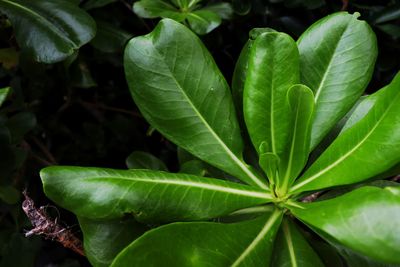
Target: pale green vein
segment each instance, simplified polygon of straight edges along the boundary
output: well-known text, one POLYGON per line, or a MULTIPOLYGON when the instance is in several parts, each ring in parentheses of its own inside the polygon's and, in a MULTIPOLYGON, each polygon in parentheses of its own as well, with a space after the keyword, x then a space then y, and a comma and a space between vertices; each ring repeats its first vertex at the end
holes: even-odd
POLYGON ((281 216, 281 211, 279 210, 275 210, 262 229, 256 237, 243 252, 235 261, 231 266, 232 267, 236 267, 240 265, 251 253, 252 251, 256 249, 256 248, 263 239, 268 232, 274 225, 276 222, 281 216))
POLYGON ((288 223, 285 221, 284 221, 282 226, 286 242, 288 247, 290 258, 291 264, 292 262, 292 267, 298 267, 296 257, 294 250, 294 246, 292 240, 290 231, 288 223))

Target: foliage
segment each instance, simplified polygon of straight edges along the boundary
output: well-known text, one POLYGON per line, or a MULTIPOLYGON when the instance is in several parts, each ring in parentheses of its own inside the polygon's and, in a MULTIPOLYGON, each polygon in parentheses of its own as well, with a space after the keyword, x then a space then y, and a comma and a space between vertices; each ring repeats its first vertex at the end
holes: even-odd
MULTIPOLYGON (((60 164, 65 165, 98 166, 125 169, 125 159, 130 168, 154 168, 198 176, 217 177, 238 183, 235 177, 201 160, 173 144, 148 125, 130 99, 124 76, 122 55, 125 44, 131 37, 145 34, 152 31, 159 19, 142 19, 133 12, 134 0, 45 0, 41 1, 9 0, 0 2, 0 88, 11 88, 6 97, 2 89, 0 98, 4 100, 0 109, 0 266, 90 266, 86 259, 65 249, 54 241, 36 237, 24 238, 23 233, 33 228, 21 209, 21 191, 26 188, 38 206, 45 205, 47 213, 61 224, 71 229, 78 237, 83 231, 88 258, 93 262, 96 258, 104 266, 108 266, 118 252, 147 230, 160 225, 149 223, 138 223, 130 216, 113 220, 95 220, 79 217, 80 230, 76 216, 52 203, 44 195, 38 172, 45 166, 60 164), (111 238, 120 241, 107 243, 111 238)), ((214 58, 225 78, 230 81, 241 49, 248 39, 248 31, 255 27, 269 27, 288 34, 296 40, 315 20, 342 9, 358 12, 376 32, 379 52, 373 76, 366 92, 371 94, 390 82, 400 67, 399 12, 398 0, 373 1, 275 0, 238 0, 227 1, 210 0, 199 2, 200 9, 213 5, 232 6, 233 13, 230 8, 213 10, 222 18, 222 23, 206 35, 200 35, 201 39, 214 58)), ((296 233, 301 233, 326 266, 345 266, 344 260, 351 266, 390 266, 377 263, 340 245, 326 242, 304 226, 297 230, 300 221, 284 220, 281 225, 287 224, 293 239, 298 239, 296 233)), ((343 118, 311 153, 306 168, 313 163, 338 134, 344 131, 366 114, 379 94, 357 100, 356 108, 347 113, 343 118)), ((253 149, 245 127, 240 100, 236 95, 241 93, 241 80, 246 77, 242 71, 235 74, 232 85, 234 103, 244 143, 244 159, 247 165, 255 166, 257 174, 263 172, 257 153, 253 149)), ((256 207, 217 220, 221 222, 236 222, 272 212, 269 208, 256 207)), ((321 195, 316 194, 305 199, 329 199, 364 185, 358 184, 333 190, 321 195)), ((399 164, 384 173, 377 175, 377 180, 399 175, 399 164)), ((275 246, 284 246, 283 225, 278 231, 275 246)), ((385 183, 386 186, 396 186, 397 182, 385 183)), ((279 256, 287 258, 288 250, 279 256)), ((241 63, 246 58, 242 52, 241 63)), ((302 251, 296 251, 296 255, 301 255, 302 251)), ((375 183, 371 186, 383 186, 375 183)))
POLYGON ((213 30, 221 24, 221 19, 231 19, 233 12, 231 5, 223 2, 202 6, 201 0, 145 0, 141 0, 134 3, 133 10, 139 16, 145 18, 155 18, 159 17, 166 18, 170 18, 180 22, 186 22, 190 27, 194 31, 198 34, 207 34, 213 30))
MULTIPOLYGON (((370 260, 390 264, 400 264, 398 234, 400 223, 400 188, 389 184, 381 187, 367 184, 325 200, 309 203, 301 202, 303 196, 321 190, 328 191, 334 187, 364 182, 400 163, 397 145, 400 141, 399 122, 400 74, 396 75, 391 83, 363 101, 374 100, 367 110, 355 108, 339 134, 319 157, 306 167, 309 154, 356 103, 371 78, 377 54, 376 38, 368 24, 357 19, 359 15, 340 12, 321 19, 304 32, 296 43, 288 34, 266 29, 252 31, 234 74, 246 78, 237 86, 243 93, 236 93, 236 102, 243 102, 243 118, 252 144, 259 159, 259 164, 251 166, 242 157, 246 141, 241 134, 246 129, 240 129, 229 87, 208 51, 197 37, 184 26, 170 19, 163 19, 150 34, 134 38, 126 46, 124 60, 126 78, 136 104, 147 121, 167 138, 199 159, 236 178, 208 177, 144 169, 119 170, 98 168, 53 166, 41 170, 45 194, 59 205, 71 211, 79 217, 102 222, 133 216, 137 222, 159 226, 145 233, 119 252, 110 266, 159 266, 164 264, 174 266, 198 266, 206 264, 214 266, 324 266, 323 260, 307 241, 301 230, 303 224, 330 244, 370 260), (365 166, 355 172, 354 167, 365 166), (247 214, 243 218, 236 214, 247 214)), ((103 265, 89 254, 92 265, 103 265)), ((86 236, 85 240, 90 243, 97 235, 86 236)), ((156 164, 154 169, 163 169, 162 165, 156 164)))

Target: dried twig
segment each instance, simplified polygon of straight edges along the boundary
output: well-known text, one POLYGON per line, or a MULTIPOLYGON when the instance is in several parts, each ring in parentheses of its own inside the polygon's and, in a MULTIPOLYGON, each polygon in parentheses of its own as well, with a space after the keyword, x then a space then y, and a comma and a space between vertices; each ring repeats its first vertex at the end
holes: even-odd
POLYGON ((315 201, 323 192, 324 191, 318 191, 320 192, 316 192, 301 199, 301 201, 306 203, 315 201))
POLYGON ((51 217, 45 211, 46 207, 42 206, 39 209, 35 207, 33 200, 28 196, 26 190, 23 192, 25 199, 22 204, 22 208, 25 213, 31 222, 34 228, 24 234, 27 238, 32 235, 43 235, 47 239, 55 240, 62 244, 64 247, 68 248, 81 255, 84 256, 83 246, 81 240, 74 235, 70 229, 64 227, 57 222, 57 219, 53 221, 51 217))

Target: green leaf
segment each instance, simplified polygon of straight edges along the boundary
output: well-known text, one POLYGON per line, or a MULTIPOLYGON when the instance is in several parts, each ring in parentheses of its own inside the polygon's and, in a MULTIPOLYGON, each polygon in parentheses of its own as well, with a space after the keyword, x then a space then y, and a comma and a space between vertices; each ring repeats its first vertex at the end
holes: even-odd
POLYGON ((311 88, 314 92, 316 104, 315 111, 315 117, 312 128, 311 145, 311 150, 318 144, 329 131, 347 112, 355 103, 365 89, 372 75, 375 61, 377 56, 377 47, 376 38, 373 32, 366 22, 357 20, 358 13, 351 15, 345 12, 340 12, 328 16, 316 22, 307 30, 302 35, 298 41, 300 56, 301 82, 311 88))
POLYGON ((271 32, 262 34, 257 37, 252 45, 249 60, 245 84, 243 102, 244 116, 249 134, 255 148, 260 152, 260 146, 262 142, 266 141, 269 151, 264 152, 270 152, 280 157, 282 154, 288 141, 290 125, 290 113, 286 98, 289 88, 293 85, 299 82, 298 52, 296 44, 291 37, 283 33, 271 32))
POLYGON ((184 173, 191 174, 199 176, 205 176, 207 172, 207 167, 202 161, 198 160, 191 160, 182 164, 180 168, 180 173, 184 173))
POLYGON ((9 87, 5 87, 7 88, 1 88, 0 91, 0 108, 1 106, 7 98, 10 93, 11 93, 11 88, 9 87))
POLYGON ((186 14, 180 12, 177 8, 163 0, 140 0, 142 1, 135 2, 133 6, 133 10, 139 17, 148 18, 155 18, 159 17, 166 18, 170 18, 177 21, 182 21, 186 18, 186 14))
POLYGON ((314 163, 295 184, 292 188, 290 192, 300 192, 320 189, 340 185, 350 184, 363 181, 387 170, 400 162, 400 146, 396 145, 400 143, 400 74, 398 74, 391 83, 376 95, 375 103, 365 116, 351 127, 342 133, 314 163), (353 169, 358 166, 364 166, 356 171, 353 169))
POLYGON ((172 20, 164 19, 157 26, 152 33, 145 36, 133 38, 127 45, 124 62, 126 77, 133 97, 142 114, 150 124, 170 140, 204 161, 225 171, 247 183, 266 188, 265 182, 258 177, 242 159, 243 144, 228 85, 211 56, 197 36, 184 26, 172 20))
POLYGON ((280 172, 281 174, 278 181, 278 188, 277 190, 278 194, 285 195, 288 189, 303 169, 308 159, 310 139, 311 129, 314 107, 314 96, 311 90, 307 86, 301 85, 294 85, 289 89, 287 97, 292 118, 291 122, 292 128, 289 137, 290 141, 282 157, 282 161, 284 164, 280 172))
POLYGON ((203 8, 203 10, 208 10, 213 12, 217 14, 223 19, 227 20, 232 19, 233 15, 234 12, 231 4, 230 3, 222 2, 220 3, 218 3, 210 4, 203 8))
POLYGON ((126 164, 129 169, 148 169, 153 170, 168 171, 168 169, 165 164, 165 163, 161 161, 161 160, 149 153, 140 151, 135 151, 130 154, 126 160, 126 164))
POLYGON ((397 5, 393 6, 389 6, 380 11, 375 13, 372 18, 372 23, 376 24, 383 23, 390 21, 399 19, 400 17, 400 5, 397 5))
POLYGON ((279 179, 279 171, 280 159, 277 155, 270 152, 261 152, 260 156, 259 157, 259 164, 260 166, 267 176, 271 185, 275 185, 276 184, 278 179, 279 179))
POLYGON ((0 0, 0 9, 11 21, 15 31, 17 41, 20 47, 24 50, 37 61, 47 63, 52 63, 63 60, 73 53, 83 45, 90 41, 95 35, 96 29, 96 25, 93 19, 83 10, 69 1, 65 0, 11 0, 0 0))
POLYGON ((242 15, 242 16, 247 14, 251 11, 252 5, 252 1, 250 0, 232 0, 232 5, 234 10, 237 14, 242 15))
POLYGON ((134 240, 145 232, 146 227, 136 222, 134 219, 105 221, 100 221, 92 220, 81 217, 79 219, 79 223, 83 233, 85 255, 93 266, 98 267, 108 267, 120 251, 121 251, 134 240))
POLYGON ((94 219, 107 219, 120 218, 127 214, 132 214, 139 222, 164 222, 208 219, 225 215, 236 210, 264 203, 271 202, 271 193, 236 183, 184 174, 179 174, 156 171, 142 170, 117 170, 97 168, 69 167, 54 167, 46 167, 40 172, 46 195, 56 203, 79 216, 94 219))
POLYGON ((298 266, 305 267, 325 267, 316 253, 308 243, 294 223, 288 219, 284 219, 282 223, 276 239, 273 256, 272 266, 277 267, 294 267, 298 266))
POLYGON ((97 20, 97 34, 90 43, 93 46, 103 52, 109 53, 113 53, 122 52, 124 47, 126 43, 133 35, 127 32, 112 24, 102 21, 97 20))
POLYGON ((249 35, 249 39, 243 47, 240 54, 238 59, 237 59, 232 79, 232 94, 234 102, 235 107, 240 120, 240 124, 241 122, 244 127, 243 116, 243 94, 245 82, 247 75, 249 56, 254 41, 260 34, 268 32, 275 32, 275 30, 268 28, 255 28, 250 31, 249 35))
POLYGON ((282 213, 276 210, 269 216, 261 216, 254 220, 228 224, 207 222, 189 223, 175 223, 158 228, 148 232, 140 238, 135 241, 119 254, 111 266, 113 267, 126 266, 127 262, 131 266, 178 266, 182 267, 197 266, 230 266, 234 267, 241 266, 267 266, 270 260, 274 240, 282 217, 282 213))
POLYGON ((6 125, 10 131, 12 140, 10 141, 14 144, 18 143, 23 139, 25 134, 32 130, 37 124, 36 115, 35 117, 34 113, 28 112, 20 112, 11 117, 7 122, 6 125))
POLYGON ((328 200, 304 204, 298 204, 298 207, 290 206, 291 212, 298 218, 310 226, 324 237, 324 235, 344 246, 354 251, 368 256, 373 259, 388 263, 400 263, 400 259, 398 256, 400 252, 400 187, 387 187, 383 189, 376 187, 367 186, 355 190, 351 192, 335 198, 328 200))
POLYGON ((188 13, 187 14, 187 20, 192 30, 198 34, 201 35, 207 34, 216 28, 221 24, 221 18, 219 15, 212 11, 202 9, 204 10, 199 10, 188 13))

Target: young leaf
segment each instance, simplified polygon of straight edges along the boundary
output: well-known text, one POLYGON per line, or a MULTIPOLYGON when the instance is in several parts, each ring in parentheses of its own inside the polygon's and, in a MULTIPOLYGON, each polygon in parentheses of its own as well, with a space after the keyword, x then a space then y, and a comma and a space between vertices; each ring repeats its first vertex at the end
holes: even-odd
POLYGON ((126 164, 129 169, 148 169, 153 170, 168 171, 168 169, 165 164, 165 163, 161 161, 161 160, 149 153, 140 151, 135 151, 130 154, 126 160, 126 164))
POLYGON ((365 89, 372 75, 375 61, 377 56, 377 47, 376 38, 373 32, 366 22, 357 20, 358 14, 351 15, 345 12, 340 12, 328 16, 316 22, 307 30, 303 33, 298 42, 300 57, 301 82, 311 88, 314 92, 316 105, 315 117, 312 128, 311 143, 311 151, 329 131, 346 113, 355 103, 365 89))
POLYGON ((167 138, 199 158, 225 171, 247 183, 266 188, 265 182, 258 177, 242 159, 243 144, 228 85, 211 56, 197 36, 184 26, 172 20, 164 19, 157 26, 152 33, 145 36, 134 38, 129 42, 125 51, 125 73, 133 98, 147 121, 167 138))
POLYGON ((220 3, 216 3, 210 4, 204 7, 202 10, 208 10, 213 12, 217 14, 223 19, 227 20, 232 19, 234 12, 231 4, 230 3, 222 2, 218 2, 220 3))
POLYGON ((286 99, 289 88, 293 85, 299 82, 298 52, 296 44, 291 37, 283 33, 271 32, 259 35, 252 45, 249 60, 243 98, 244 116, 249 134, 254 146, 258 151, 262 142, 266 141, 271 153, 275 154, 280 157, 288 141, 290 114, 286 99))
POLYGON ((91 40, 95 35, 96 29, 96 25, 93 19, 83 10, 76 5, 66 0, 57 1, 45 0, 31 0, 27 1, 19 0, 0 0, 0 9, 11 21, 15 31, 17 41, 20 47, 24 50, 36 60, 40 62, 48 63, 52 63, 63 60, 72 54, 79 48, 91 40))
POLYGON ((376 260, 388 263, 400 263, 400 259, 398 256, 400 252, 400 187, 390 187, 382 188, 366 186, 355 190, 351 192, 335 198, 328 200, 304 204, 298 204, 298 207, 290 206, 289 208, 294 215, 317 231, 317 233, 321 233, 336 241, 342 245, 354 251, 368 256, 376 260))
POLYGON ((312 165, 296 183, 292 188, 290 192, 301 192, 326 188, 339 185, 350 184, 363 181, 387 170, 400 162, 400 116, 400 74, 398 74, 391 83, 378 94, 373 106, 365 116, 351 127, 342 133, 312 165), (354 172, 354 166, 364 166, 358 169, 354 172))
POLYGON ((289 266, 296 267, 324 267, 324 265, 321 261, 319 257, 299 231, 294 223, 288 219, 284 219, 282 223, 276 239, 276 243, 274 249, 272 265, 270 266, 279 267, 285 267, 289 266))
POLYGON ((118 170, 95 168, 71 167, 47 167, 40 172, 46 195, 61 206, 73 212, 79 216, 91 219, 107 219, 120 218, 127 214, 132 214, 139 222, 166 222, 208 219, 224 215, 239 209, 270 202, 271 193, 248 186, 220 180, 189 175, 146 170, 118 170))
POLYGON ((111 266, 116 267, 125 266, 129 262, 131 266, 212 266, 221 267, 230 266, 234 267, 241 266, 267 266, 270 260, 273 244, 282 216, 281 211, 275 210, 273 213, 259 217, 253 220, 227 224, 207 222, 175 223, 160 227, 147 233, 135 241, 119 254, 111 266))
POLYGON ((241 126, 244 126, 243 109, 243 96, 244 86, 247 75, 249 59, 250 51, 255 39, 262 33, 271 32, 275 32, 275 30, 268 28, 255 28, 250 31, 249 35, 249 39, 243 47, 238 59, 237 60, 234 71, 232 79, 232 94, 234 102, 235 107, 240 120, 241 126))
POLYGON ((287 97, 289 104, 290 111, 292 119, 291 120, 292 129, 289 136, 289 142, 285 151, 282 157, 282 163, 284 163, 280 172, 281 174, 280 178, 278 181, 278 190, 282 195, 286 194, 289 187, 301 172, 306 163, 308 158, 311 128, 314 108, 314 97, 312 91, 307 86, 301 85, 294 85, 289 89, 287 97))
POLYGON ((81 217, 79 219, 79 223, 83 233, 85 255, 93 266, 98 267, 108 267, 120 251, 121 251, 134 240, 145 232, 146 227, 136 222, 133 218, 125 220, 120 219, 108 221, 102 221, 92 220, 81 217))

